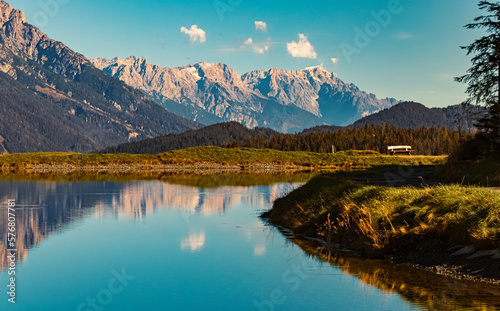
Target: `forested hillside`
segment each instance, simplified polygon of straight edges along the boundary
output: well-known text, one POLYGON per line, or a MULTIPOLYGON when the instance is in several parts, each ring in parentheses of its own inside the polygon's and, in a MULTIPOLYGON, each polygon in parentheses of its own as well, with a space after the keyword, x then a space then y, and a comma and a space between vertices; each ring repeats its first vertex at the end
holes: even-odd
POLYGON ((467 131, 475 131, 478 120, 485 116, 486 112, 485 108, 480 106, 466 105, 456 105, 443 108, 429 108, 419 103, 411 102, 404 102, 387 109, 381 111, 377 113, 363 118, 355 122, 352 126, 357 127, 368 124, 382 125, 383 123, 402 128, 440 127, 444 127, 456 130, 467 131))
POLYGON ((144 140, 137 142, 125 143, 118 146, 106 149, 101 153, 122 153, 145 154, 155 154, 192 147, 203 146, 221 146, 228 145, 254 137, 260 137, 266 139, 278 134, 274 130, 262 128, 256 128, 251 130, 236 122, 229 122, 212 125, 199 130, 193 130, 180 134, 172 134, 144 140))

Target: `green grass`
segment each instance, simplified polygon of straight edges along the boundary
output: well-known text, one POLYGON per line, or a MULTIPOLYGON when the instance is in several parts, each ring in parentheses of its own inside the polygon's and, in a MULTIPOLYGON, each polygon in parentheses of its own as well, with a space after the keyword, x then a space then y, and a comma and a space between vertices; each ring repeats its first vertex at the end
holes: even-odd
POLYGON ((366 168, 382 165, 434 165, 446 163, 446 157, 426 157, 422 156, 408 157, 392 157, 369 151, 349 151, 332 154, 325 154, 306 152, 287 152, 265 149, 235 148, 230 149, 215 147, 197 147, 155 155, 109 154, 48 153, 13 154, 0 156, 0 167, 4 170, 29 169, 31 166, 40 164, 53 165, 93 166, 108 165, 155 165, 178 164, 213 163, 229 165, 271 164, 308 166, 335 170, 340 169, 344 170, 366 168))
POLYGON ((360 250, 377 254, 389 253, 395 248, 416 248, 421 244, 432 239, 439 238, 454 244, 471 243, 484 247, 493 245, 498 247, 500 243, 500 194, 488 189, 472 186, 449 185, 415 189, 411 187, 395 188, 363 185, 338 176, 335 173, 316 177, 302 187, 276 202, 272 210, 264 215, 273 223, 283 226, 303 235, 321 237, 327 241, 336 241, 346 243, 360 250))

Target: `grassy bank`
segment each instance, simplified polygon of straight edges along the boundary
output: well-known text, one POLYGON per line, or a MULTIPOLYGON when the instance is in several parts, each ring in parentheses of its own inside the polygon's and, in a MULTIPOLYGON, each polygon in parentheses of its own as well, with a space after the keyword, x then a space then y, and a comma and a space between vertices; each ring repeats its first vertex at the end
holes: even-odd
POLYGON ((426 249, 432 251, 437 244, 442 248, 450 249, 454 246, 469 245, 475 249, 494 249, 500 247, 500 194, 487 189, 471 186, 450 185, 422 188, 404 187, 396 188, 363 185, 348 179, 344 173, 341 177, 335 174, 317 176, 302 187, 276 202, 272 210, 264 215, 270 222, 290 229, 296 233, 310 237, 320 238, 329 244, 339 243, 370 257, 385 257, 405 254, 408 258, 420 251, 424 254, 426 249))
POLYGON ((197 147, 155 155, 107 154, 50 153, 13 154, 0 156, 0 166, 4 171, 13 170, 28 170, 41 165, 82 167, 87 166, 149 166, 172 165, 184 165, 204 163, 212 163, 220 165, 238 165, 242 166, 264 164, 300 166, 336 170, 340 170, 364 168, 381 165, 417 165, 421 164, 428 165, 442 164, 446 161, 446 157, 427 157, 423 156, 407 157, 392 157, 369 151, 348 151, 335 154, 328 154, 305 152, 285 152, 267 149, 231 148, 232 149, 213 147, 197 147))

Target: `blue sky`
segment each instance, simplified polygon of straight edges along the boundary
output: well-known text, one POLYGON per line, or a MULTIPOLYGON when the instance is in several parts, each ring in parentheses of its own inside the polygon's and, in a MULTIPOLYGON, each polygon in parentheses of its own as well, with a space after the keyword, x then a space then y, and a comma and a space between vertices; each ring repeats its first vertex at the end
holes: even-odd
POLYGON ((461 103, 465 98, 465 86, 453 81, 453 77, 464 74, 471 62, 459 46, 471 43, 482 32, 467 30, 462 27, 480 14, 475 0, 338 0, 321 1, 205 0, 180 1, 152 0, 9 0, 11 5, 24 11, 28 20, 50 36, 89 58, 102 57, 111 58, 116 56, 123 58, 130 56, 146 57, 150 63, 170 67, 203 61, 227 64, 241 74, 254 69, 278 68, 292 70, 318 65, 338 74, 340 78, 378 96, 417 101, 429 106, 438 107, 461 103))

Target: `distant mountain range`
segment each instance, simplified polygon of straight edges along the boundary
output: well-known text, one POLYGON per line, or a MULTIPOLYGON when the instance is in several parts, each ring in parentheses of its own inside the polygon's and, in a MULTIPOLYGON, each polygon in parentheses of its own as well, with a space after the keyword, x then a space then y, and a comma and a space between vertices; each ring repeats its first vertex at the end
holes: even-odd
POLYGON ((62 43, 51 39, 37 28, 29 24, 23 12, 13 8, 4 1, 0 1, 0 153, 47 151, 70 151, 85 152, 132 140, 138 140, 170 133, 177 133, 202 127, 201 125, 168 112, 149 99, 146 95, 118 80, 112 78, 93 66, 83 55, 76 53, 62 43))
POLYGON ((201 63, 173 68, 164 68, 148 63, 145 58, 130 57, 124 60, 116 58, 110 60, 101 58, 91 60, 95 66, 115 78, 123 81, 130 86, 142 90, 158 103, 168 110, 186 118, 208 125, 221 122, 236 121, 250 128, 259 127, 267 127, 281 132, 292 133, 314 126, 328 124, 347 125, 361 118, 397 104, 397 100, 392 98, 377 99, 375 95, 365 93, 353 84, 348 84, 339 79, 336 74, 331 73, 320 67, 313 67, 297 71, 288 71, 276 69, 257 70, 241 75, 224 64, 201 63))

